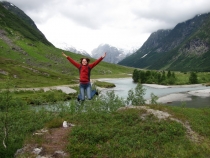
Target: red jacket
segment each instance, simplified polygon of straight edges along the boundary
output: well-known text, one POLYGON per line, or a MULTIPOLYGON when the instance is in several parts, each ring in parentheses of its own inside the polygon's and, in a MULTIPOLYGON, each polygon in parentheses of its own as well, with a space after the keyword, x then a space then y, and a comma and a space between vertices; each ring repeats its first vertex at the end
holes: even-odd
POLYGON ((67 57, 67 58, 73 65, 79 69, 80 73, 80 83, 81 83, 85 84, 90 82, 90 75, 91 69, 95 67, 97 64, 103 60, 103 58, 101 57, 94 62, 90 64, 84 65, 82 65, 82 64, 75 61, 71 58, 69 57, 67 57))

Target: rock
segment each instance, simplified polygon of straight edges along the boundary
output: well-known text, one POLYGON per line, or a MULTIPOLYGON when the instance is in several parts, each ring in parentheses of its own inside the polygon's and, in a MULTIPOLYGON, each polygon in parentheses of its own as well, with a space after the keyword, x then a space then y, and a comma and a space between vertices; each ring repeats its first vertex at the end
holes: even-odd
POLYGON ((39 155, 43 149, 42 147, 40 148, 34 148, 32 152, 33 153, 37 155, 39 155))
POLYGON ((64 129, 65 128, 68 127, 67 121, 64 121, 63 124, 64 129))
POLYGON ((72 127, 76 125, 69 123, 66 121, 63 122, 63 127, 65 128, 68 127, 72 127))

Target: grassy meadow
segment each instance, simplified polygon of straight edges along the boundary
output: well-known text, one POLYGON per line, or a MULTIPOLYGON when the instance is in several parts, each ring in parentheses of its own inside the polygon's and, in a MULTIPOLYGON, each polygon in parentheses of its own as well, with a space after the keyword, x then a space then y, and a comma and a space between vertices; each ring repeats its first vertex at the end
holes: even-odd
MULTIPOLYGON (((144 109, 127 109, 117 110, 125 106, 125 101, 110 92, 105 95, 99 96, 90 101, 79 103, 72 100, 67 103, 59 102, 55 107, 50 110, 45 108, 31 108, 19 99, 14 98, 13 93, 6 91, 1 97, 0 106, 1 110, 0 115, 1 120, 0 125, 4 129, 9 132, 5 140, 7 147, 6 150, 0 143, 0 155, 7 158, 14 157, 14 153, 19 149, 28 144, 35 144, 40 148, 44 142, 43 136, 34 136, 33 133, 38 130, 45 128, 45 129, 62 128, 62 122, 65 120, 75 125, 71 130, 68 136, 68 144, 64 151, 70 153, 70 157, 131 157, 129 158, 140 157, 144 158, 149 157, 169 157, 173 158, 178 157, 195 157, 204 158, 210 156, 210 127, 209 123, 210 119, 210 108, 199 109, 167 106, 163 105, 145 105, 151 109, 166 112, 172 116, 167 119, 159 119, 153 114, 149 113, 144 109), (183 124, 189 125, 193 131, 197 139, 193 140, 188 130, 183 124)), ((36 157, 31 151, 26 151, 18 156, 21 157, 36 157)), ((4 130, 0 130, 0 139, 3 140, 5 139, 4 130)))

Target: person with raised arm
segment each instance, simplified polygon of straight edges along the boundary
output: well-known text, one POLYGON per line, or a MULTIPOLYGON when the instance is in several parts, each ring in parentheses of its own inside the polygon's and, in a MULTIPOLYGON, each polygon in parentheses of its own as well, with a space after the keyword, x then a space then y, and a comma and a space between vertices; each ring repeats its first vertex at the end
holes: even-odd
POLYGON ((80 92, 77 99, 79 101, 84 101, 85 99, 85 91, 87 95, 87 97, 90 101, 92 99, 94 95, 98 95, 98 92, 94 90, 93 91, 91 87, 90 76, 91 70, 105 58, 106 54, 106 51, 103 56, 102 56, 98 59, 92 63, 88 63, 90 62, 90 59, 88 58, 82 58, 80 59, 80 63, 77 62, 70 57, 66 55, 66 54, 62 52, 62 55, 68 59, 70 63, 74 65, 79 71, 79 82, 80 82, 79 86, 80 92))

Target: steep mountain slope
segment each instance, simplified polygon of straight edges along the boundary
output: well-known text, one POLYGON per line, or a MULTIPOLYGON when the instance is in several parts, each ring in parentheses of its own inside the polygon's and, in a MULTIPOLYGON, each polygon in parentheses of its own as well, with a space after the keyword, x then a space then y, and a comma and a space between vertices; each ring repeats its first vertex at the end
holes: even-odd
POLYGON ((167 69, 171 70, 192 71, 210 71, 210 38, 210 13, 206 14, 199 15, 185 22, 177 24, 172 30, 160 30, 151 34, 147 41, 143 45, 139 50, 130 56, 119 62, 120 65, 133 66, 133 67, 153 69, 167 69))
MULTIPOLYGON (((2 1, 4 2, 0 2, 1 5, 0 6, 1 13, 0 18, 0 26, 1 26, 8 29, 8 28, 13 29, 11 30, 17 31, 26 37, 34 41, 40 41, 48 45, 52 45, 38 29, 35 24, 26 14, 13 4, 9 3, 10 2, 2 1)), ((6 30, 8 31, 10 30, 6 30)))
POLYGON ((29 17, 21 10, 13 4, 6 1, 1 1, 3 2, 0 2, 2 5, 3 6, 12 13, 19 17, 21 19, 25 22, 31 26, 41 34, 44 36, 42 33, 37 27, 33 20, 29 17))

